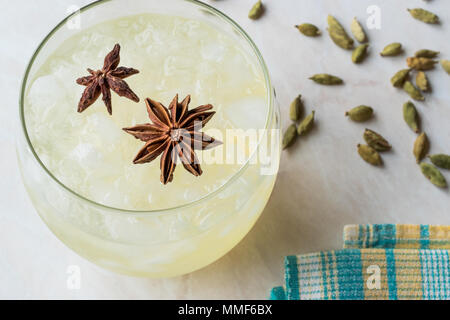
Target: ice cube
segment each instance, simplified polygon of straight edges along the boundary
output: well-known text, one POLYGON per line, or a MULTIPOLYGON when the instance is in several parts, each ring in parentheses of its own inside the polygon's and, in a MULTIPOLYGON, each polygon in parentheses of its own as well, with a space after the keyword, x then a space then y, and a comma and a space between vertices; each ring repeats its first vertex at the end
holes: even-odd
POLYGON ((119 208, 125 208, 129 207, 129 198, 126 191, 124 192, 116 188, 108 181, 99 177, 93 175, 90 179, 90 183, 88 193, 90 198, 97 202, 105 205, 114 207, 119 208))
POLYGON ((101 139, 101 141, 96 142, 107 149, 109 149, 112 147, 120 140, 122 131, 113 121, 111 117, 102 110, 101 112, 97 112, 93 114, 88 116, 86 120, 87 122, 87 129, 89 133, 87 137, 90 141, 101 139))
POLYGON ((226 49, 224 45, 218 42, 204 42, 202 45, 201 53, 203 58, 207 60, 211 60, 213 61, 220 62, 223 58, 225 54, 226 49))
POLYGON ((85 167, 91 170, 94 170, 100 167, 104 162, 103 156, 97 148, 93 145, 89 143, 80 143, 71 151, 70 155, 76 162, 85 167))
MULTIPOLYGON (((74 80, 82 76, 88 75, 84 69, 80 69, 78 65, 73 63, 66 60, 58 59, 54 59, 56 60, 51 62, 51 69, 52 75, 56 77, 59 81, 59 84, 66 90, 67 96, 79 96, 81 87, 74 81, 68 81, 68 79, 74 80)), ((58 91, 62 91, 61 89, 58 91)))
POLYGON ((183 193, 183 199, 187 202, 191 202, 200 199, 203 195, 204 197, 204 191, 200 189, 191 189, 187 188, 183 193))
POLYGON ((170 76, 174 75, 181 76, 181 75, 185 76, 192 77, 192 67, 198 64, 198 60, 193 57, 178 55, 172 55, 167 57, 164 61, 164 73, 166 76, 170 76))
POLYGON ((153 37, 154 31, 155 33, 153 26, 149 25, 148 25, 146 29, 136 35, 134 39, 137 45, 140 46, 147 46, 150 41, 149 40, 153 37))
POLYGON ((172 223, 169 230, 169 239, 172 240, 179 240, 185 238, 190 237, 194 235, 198 232, 198 228, 197 227, 193 225, 191 221, 185 217, 181 215, 178 215, 178 218, 174 221, 172 223))
POLYGON ((83 180, 86 176, 83 168, 79 165, 71 158, 69 153, 69 156, 61 160, 57 161, 55 165, 52 169, 55 171, 56 175, 61 182, 66 185, 75 188, 83 183, 83 180))
POLYGON ((230 119, 231 122, 235 128, 240 129, 263 129, 265 125, 266 118, 267 112, 267 105, 265 100, 261 98, 255 98, 251 97, 249 98, 245 98, 241 100, 236 101, 228 105, 224 105, 223 110, 226 118, 230 119))
POLYGON ((38 78, 34 81, 28 94, 28 100, 31 104, 31 112, 39 116, 40 122, 44 122, 50 114, 50 112, 62 102, 65 101, 66 96, 65 91, 60 89, 63 85, 56 76, 52 75, 46 75, 38 78))
POLYGON ((202 22, 194 20, 188 20, 181 25, 181 30, 189 37, 191 42, 200 41, 211 37, 212 36, 208 33, 210 32, 210 28, 206 28, 202 22))

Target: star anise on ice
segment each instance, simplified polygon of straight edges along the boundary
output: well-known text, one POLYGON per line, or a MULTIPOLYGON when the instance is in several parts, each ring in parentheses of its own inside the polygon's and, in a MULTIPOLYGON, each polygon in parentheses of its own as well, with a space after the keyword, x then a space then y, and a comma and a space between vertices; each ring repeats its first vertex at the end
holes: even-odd
POLYGON ((200 176, 202 172, 198 159, 194 150, 202 150, 209 149, 221 144, 221 142, 207 135, 200 131, 208 121, 212 118, 215 112, 210 110, 214 107, 210 104, 202 105, 189 111, 188 106, 190 102, 190 94, 179 104, 177 94, 173 99, 168 108, 162 104, 149 98, 145 99, 148 115, 152 123, 142 124, 132 127, 123 129, 123 130, 146 143, 138 153, 133 161, 136 164, 140 164, 150 162, 162 154, 160 161, 161 176, 160 179, 164 185, 172 181, 175 168, 178 161, 181 161, 185 169, 195 176, 200 176))
POLYGON ((123 96, 136 102, 140 102, 138 96, 130 89, 128 85, 123 79, 140 72, 136 69, 124 67, 118 67, 120 60, 120 45, 116 44, 111 52, 107 54, 104 60, 104 65, 102 69, 95 71, 88 68, 87 71, 92 75, 79 78, 75 81, 79 84, 86 86, 78 105, 78 112, 82 112, 94 103, 101 94, 109 114, 112 114, 111 95, 111 89, 120 96, 123 96))

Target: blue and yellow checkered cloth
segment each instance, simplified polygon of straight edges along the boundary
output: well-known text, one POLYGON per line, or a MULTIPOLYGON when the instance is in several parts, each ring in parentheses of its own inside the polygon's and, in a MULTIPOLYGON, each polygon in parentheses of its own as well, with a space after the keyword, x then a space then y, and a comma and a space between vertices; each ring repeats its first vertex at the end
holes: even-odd
POLYGON ((402 225, 389 225, 354 225, 346 226, 344 230, 344 248, 354 248, 285 257, 285 287, 275 287, 271 293, 271 299, 289 300, 324 299, 336 300, 341 299, 389 299, 393 300, 402 299, 450 299, 450 262, 449 257, 450 239, 450 226, 402 225))
POLYGON ((366 225, 348 225, 344 227, 344 248, 386 248, 409 249, 450 249, 450 226, 414 225, 403 224, 399 225, 391 224, 370 224, 366 225))

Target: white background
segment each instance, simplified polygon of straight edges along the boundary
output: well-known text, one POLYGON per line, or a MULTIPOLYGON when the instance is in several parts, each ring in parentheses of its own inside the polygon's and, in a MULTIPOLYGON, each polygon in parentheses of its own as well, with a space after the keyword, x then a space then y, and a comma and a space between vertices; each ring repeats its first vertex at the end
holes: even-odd
MULTIPOLYGON (((111 274, 82 259, 67 248, 47 229, 33 208, 24 190, 17 167, 14 144, 17 127, 18 94, 22 75, 34 50, 43 38, 66 14, 67 8, 73 4, 82 6, 90 2, 86 0, 0 0, 0 61, 2 65, 0 76, 1 99, 0 116, 0 298, 148 298, 152 299, 205 298, 266 299, 270 288, 283 282, 283 257, 287 255, 342 247, 342 228, 347 223, 413 223, 450 224, 450 191, 437 189, 423 177, 410 152, 416 135, 402 122, 402 104, 409 98, 406 94, 391 87, 389 81, 394 72, 405 67, 405 55, 394 58, 382 58, 377 54, 386 44, 396 41, 402 42, 409 56, 419 49, 426 48, 442 51, 442 58, 450 59, 450 1, 444 0, 423 1, 419 0, 373 0, 369 1, 333 0, 266 0, 267 12, 259 21, 250 21, 246 15, 254 0, 229 0, 207 1, 237 21, 256 42, 268 64, 281 108, 284 128, 289 124, 287 114, 289 102, 299 93, 304 94, 307 111, 316 110, 317 127, 282 156, 281 170, 271 200, 254 228, 240 244, 223 258, 202 270, 178 278, 158 280, 139 279, 111 274), (358 67, 351 62, 349 52, 336 47, 326 35, 314 40, 300 35, 292 25, 303 22, 312 22, 325 31, 327 13, 334 14, 347 28, 354 15, 364 22, 368 17, 366 10, 369 5, 378 5, 381 11, 381 30, 368 30, 371 46, 368 60, 358 67), (362 132, 367 126, 383 134, 393 145, 393 151, 383 155, 385 168, 372 168, 360 159, 356 151, 356 144, 362 142, 362 132), (375 110, 375 119, 366 124, 354 124, 344 117, 345 110, 360 104, 370 104, 375 110), (421 6, 437 13, 443 22, 440 26, 430 26, 412 19, 405 8, 421 6), (343 87, 321 87, 306 79, 311 75, 322 72, 333 73, 345 79, 343 87), (80 266, 82 288, 73 291, 67 288, 67 268, 72 265, 80 266)), ((434 90, 424 103, 416 103, 423 120, 422 124, 431 141, 431 153, 450 152, 450 78, 440 67, 428 74, 434 90)), ((444 174, 450 182, 450 171, 444 174)))

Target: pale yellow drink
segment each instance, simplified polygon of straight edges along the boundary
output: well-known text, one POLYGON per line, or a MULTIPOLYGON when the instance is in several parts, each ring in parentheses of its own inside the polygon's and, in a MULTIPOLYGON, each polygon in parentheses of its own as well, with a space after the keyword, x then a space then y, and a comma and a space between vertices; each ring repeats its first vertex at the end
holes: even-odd
MULTIPOLYGON (((81 31, 62 43, 45 61, 30 81, 24 99, 24 114, 27 132, 36 154, 51 174, 73 193, 55 183, 50 176, 40 173, 38 164, 19 153, 26 187, 39 213, 57 236, 77 252, 94 262, 115 271, 129 274, 156 277, 171 276, 192 271, 213 261, 233 247, 249 230, 266 204, 274 183, 275 174, 261 174, 261 166, 258 161, 244 167, 242 162, 214 163, 226 161, 227 145, 234 142, 226 140, 227 130, 277 128, 277 119, 269 116, 267 82, 258 61, 227 35, 204 22, 166 15, 143 14, 108 21, 81 31), (144 102, 146 96, 168 105, 177 92, 182 100, 188 93, 192 97, 190 108, 211 103, 217 113, 203 130, 225 143, 221 147, 201 152, 203 175, 195 178, 179 165, 175 171, 173 182, 166 185, 160 183, 159 159, 143 165, 133 164, 132 160, 144 143, 123 132, 121 128, 149 122, 144 102), (85 68, 99 69, 103 64, 103 59, 116 43, 121 45, 121 66, 137 68, 141 72, 125 80, 142 101, 136 103, 112 93, 113 115, 108 114, 101 98, 81 114, 76 112, 78 101, 84 88, 75 83, 75 79, 86 74, 85 68)), ((241 144, 236 147, 247 159, 257 150, 253 145, 241 144)), ((280 150, 274 147, 270 155, 278 160, 280 150)))

